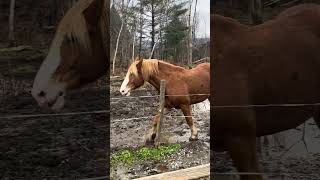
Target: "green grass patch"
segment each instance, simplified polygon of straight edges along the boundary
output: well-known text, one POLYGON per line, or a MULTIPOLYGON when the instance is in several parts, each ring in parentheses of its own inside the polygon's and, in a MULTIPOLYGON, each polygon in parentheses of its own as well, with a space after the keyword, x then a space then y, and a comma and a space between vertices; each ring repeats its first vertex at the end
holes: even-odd
POLYGON ((27 65, 25 66, 20 66, 14 69, 13 68, 13 73, 17 75, 21 75, 28 74, 36 72, 35 71, 34 67, 27 65))
POLYGON ((149 161, 155 160, 159 160, 165 156, 168 155, 172 154, 176 152, 181 148, 181 144, 173 144, 171 145, 162 146, 156 147, 144 147, 134 150, 121 150, 112 154, 111 157, 111 166, 124 165, 131 165, 134 163, 149 161))

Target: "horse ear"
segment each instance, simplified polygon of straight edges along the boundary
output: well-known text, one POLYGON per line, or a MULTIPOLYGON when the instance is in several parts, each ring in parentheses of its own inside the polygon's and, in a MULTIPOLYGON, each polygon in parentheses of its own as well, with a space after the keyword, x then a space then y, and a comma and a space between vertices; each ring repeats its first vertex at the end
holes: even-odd
POLYGON ((143 59, 140 59, 136 66, 139 73, 141 71, 142 63, 143 63, 143 59))
POLYGON ((86 20, 87 24, 91 25, 93 27, 97 27, 97 25, 99 22, 99 20, 105 7, 104 6, 105 3, 103 2, 106 0, 93 0, 89 6, 89 7, 85 9, 83 13, 86 20))
POLYGON ((134 58, 133 61, 138 61, 139 59, 138 55, 137 57, 134 58))

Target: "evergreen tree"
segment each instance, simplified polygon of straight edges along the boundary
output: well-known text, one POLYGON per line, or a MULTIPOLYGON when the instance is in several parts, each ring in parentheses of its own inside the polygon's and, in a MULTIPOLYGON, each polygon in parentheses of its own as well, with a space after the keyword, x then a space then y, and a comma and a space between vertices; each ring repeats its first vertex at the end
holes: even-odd
POLYGON ((168 13, 169 20, 165 28, 164 33, 164 37, 166 44, 165 54, 166 53, 168 59, 171 59, 178 60, 181 55, 186 52, 185 50, 186 48, 184 43, 183 42, 186 37, 188 32, 188 28, 186 24, 186 22, 183 22, 183 18, 188 10, 185 5, 187 4, 185 3, 178 3, 180 4, 176 4, 169 8, 168 13))

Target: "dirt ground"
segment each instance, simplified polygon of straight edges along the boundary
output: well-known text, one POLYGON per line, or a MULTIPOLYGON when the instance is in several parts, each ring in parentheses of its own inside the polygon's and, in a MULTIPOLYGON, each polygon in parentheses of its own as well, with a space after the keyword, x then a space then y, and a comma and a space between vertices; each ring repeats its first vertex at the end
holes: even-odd
MULTIPOLYGON (((195 142, 189 142, 190 130, 184 118, 174 116, 184 116, 179 110, 174 110, 166 115, 166 119, 163 121, 164 127, 162 133, 167 143, 177 143, 181 144, 181 149, 159 161, 154 161, 135 164, 130 167, 112 167, 111 177, 117 179, 141 177, 161 173, 195 166, 209 163, 210 139, 209 104, 202 103, 194 107, 194 114, 199 131, 199 140, 195 142)), ((111 89, 111 151, 114 151, 122 149, 133 149, 144 146, 144 137, 150 127, 152 121, 152 117, 156 114, 159 100, 158 97, 137 98, 133 99, 129 98, 125 98, 118 92, 119 86, 113 86, 111 89), (138 118, 133 120, 129 118, 138 118)), ((158 94, 153 90, 148 88, 135 91, 130 95, 134 97, 141 96, 150 96, 158 94)))
MULTIPOLYGON (((25 118, 16 118, 8 119, 3 117, 14 115, 52 113, 40 109, 34 100, 28 92, 31 87, 32 81, 39 66, 43 59, 45 52, 30 50, 27 49, 19 52, 0 52, 0 145, 0 179, 73 179, 88 178, 106 175, 106 165, 109 160, 106 158, 108 123, 106 114, 95 114, 64 116, 39 117, 25 118), (22 71, 12 71, 12 69, 19 69, 22 71)), ((66 107, 61 113, 68 112, 78 112, 102 110, 106 110, 106 102, 108 89, 100 88, 94 84, 80 91, 73 92, 68 96, 66 107)))
MULTIPOLYGON (((298 128, 282 132, 272 136, 267 136, 266 139, 262 139, 262 153, 260 153, 260 161, 263 171, 268 174, 268 179, 273 180, 283 179, 287 180, 310 179, 320 179, 320 131, 313 121, 311 118, 306 124, 305 136, 306 148, 302 140, 303 129, 303 125, 299 126, 298 128), (279 176, 281 173, 283 177, 279 176)), ((226 152, 219 153, 215 152, 214 154, 215 160, 213 164, 214 170, 216 173, 237 172, 233 166, 229 156, 226 152)), ((230 176, 228 177, 231 179, 237 179, 230 176)), ((218 180, 222 176, 217 176, 218 180)), ((224 178, 229 176, 225 175, 224 178)))

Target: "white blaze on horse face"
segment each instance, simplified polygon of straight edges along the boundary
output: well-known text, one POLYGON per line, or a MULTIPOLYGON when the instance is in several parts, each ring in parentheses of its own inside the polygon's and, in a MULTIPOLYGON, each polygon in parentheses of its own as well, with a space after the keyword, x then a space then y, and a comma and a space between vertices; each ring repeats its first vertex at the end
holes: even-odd
POLYGON ((130 79, 130 73, 127 73, 127 74, 120 88, 120 91, 122 95, 130 96, 131 89, 129 85, 129 79, 130 81, 129 77, 130 79))
POLYGON ((49 107, 53 110, 57 110, 62 109, 64 105, 65 83, 55 81, 52 77, 59 65, 61 61, 60 51, 60 47, 63 41, 59 38, 55 38, 51 45, 51 47, 47 56, 40 67, 39 71, 38 71, 34 81, 33 86, 31 93, 32 95, 38 103, 40 107, 49 107))

